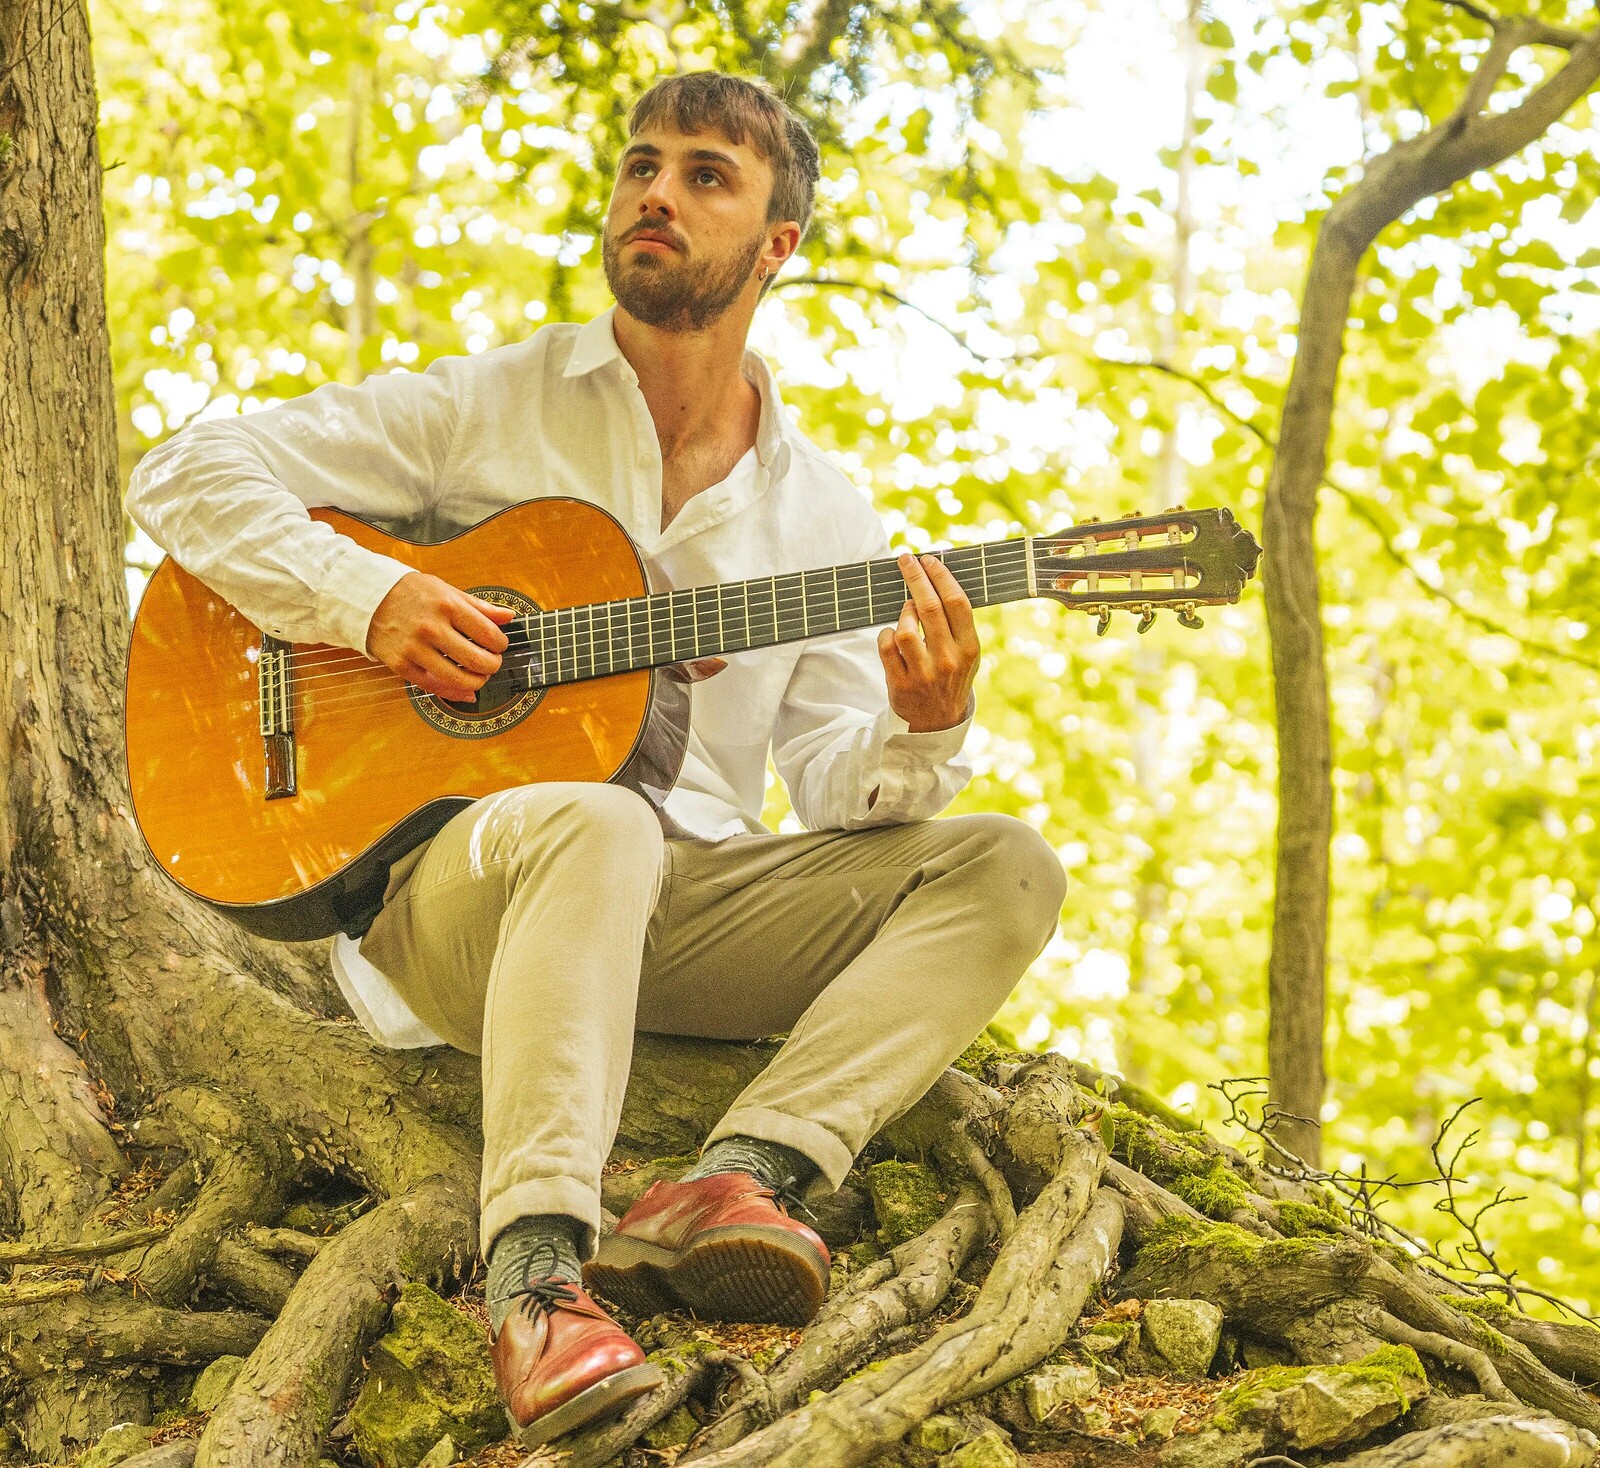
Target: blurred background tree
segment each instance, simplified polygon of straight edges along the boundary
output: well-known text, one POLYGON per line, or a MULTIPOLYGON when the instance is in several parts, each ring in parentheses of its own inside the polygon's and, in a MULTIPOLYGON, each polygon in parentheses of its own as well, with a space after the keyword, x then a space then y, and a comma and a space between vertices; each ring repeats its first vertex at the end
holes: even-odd
MULTIPOLYGON (((545 320, 585 318, 607 305, 595 238, 628 104, 657 74, 707 65, 766 75, 818 126, 825 162, 817 227, 757 318, 757 336, 801 422, 916 548, 1185 502, 1223 504, 1258 526, 1312 242, 1332 201, 1361 179, 1363 157, 1444 120, 1491 41, 1479 7, 1436 3, 1022 3, 549 5, 93 0, 108 224, 108 274, 123 465, 194 417, 244 411, 315 387, 523 339, 545 320)), ((1418 1178, 1442 1120, 1472 1096, 1481 1139, 1462 1164, 1478 1204, 1503 1183, 1527 1198, 1486 1218, 1481 1238, 1541 1288, 1600 1304, 1600 1184, 1595 1183, 1599 838, 1592 811, 1600 633, 1591 609, 1599 264, 1593 112, 1583 101, 1511 161, 1407 212, 1369 251, 1353 297, 1318 545, 1335 761, 1324 1163, 1418 1178)), ((1255 589, 1192 635, 1165 620, 1143 640, 1122 620, 1105 640, 1049 605, 989 612, 972 784, 957 808, 1009 810, 1046 832, 1075 880, 1059 934, 1001 1017, 1016 1038, 1110 1067, 1205 1117, 1228 1110, 1209 1083, 1266 1069, 1266 968, 1273 897, 1275 734, 1263 601, 1255 589)), ((1490 110, 1514 106, 1564 59, 1548 46, 1515 53, 1490 110)), ((1453 1243, 1463 1239, 1423 1189, 1397 1199, 1397 1216, 1453 1243)), ((1586 8, 1546 2, 1543 23, 1580 24, 1586 8)), ((128 556, 135 590, 155 548, 134 537, 128 556)), ((768 817, 792 820, 775 785, 768 817)))

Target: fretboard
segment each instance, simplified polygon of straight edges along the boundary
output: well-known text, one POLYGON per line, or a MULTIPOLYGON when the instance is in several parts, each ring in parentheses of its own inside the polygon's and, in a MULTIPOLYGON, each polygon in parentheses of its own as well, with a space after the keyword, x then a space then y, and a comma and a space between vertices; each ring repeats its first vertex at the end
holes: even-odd
MULTIPOLYGON (((511 641, 506 667, 524 667, 530 684, 565 683, 721 655, 896 621, 907 598, 906 584, 894 559, 882 559, 558 609, 516 619, 504 627, 511 641)), ((1020 599, 1030 595, 1027 539, 1014 539, 937 552, 975 607, 1020 599)))

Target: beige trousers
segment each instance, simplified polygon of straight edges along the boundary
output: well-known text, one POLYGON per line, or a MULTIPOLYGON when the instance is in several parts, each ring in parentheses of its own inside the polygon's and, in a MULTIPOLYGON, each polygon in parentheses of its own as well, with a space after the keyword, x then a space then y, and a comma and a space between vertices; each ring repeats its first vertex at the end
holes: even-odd
POLYGON ((389 898, 360 947, 425 1022, 450 1045, 482 1056, 484 1141, 481 1236, 485 1254, 499 1230, 520 1215, 558 1212, 583 1222, 592 1253, 600 1220, 599 1178, 618 1124, 635 1030, 733 1040, 789 1035, 767 1069, 746 1088, 706 1141, 739 1133, 791 1146, 818 1165, 818 1190, 837 1187, 872 1134, 913 1104, 992 1017, 1056 927, 1066 884, 1058 858, 1034 830, 1009 816, 967 815, 852 832, 736 836, 719 842, 665 838, 653 810, 637 795, 613 785, 548 783, 514 788, 476 802, 453 818, 391 882, 389 898))

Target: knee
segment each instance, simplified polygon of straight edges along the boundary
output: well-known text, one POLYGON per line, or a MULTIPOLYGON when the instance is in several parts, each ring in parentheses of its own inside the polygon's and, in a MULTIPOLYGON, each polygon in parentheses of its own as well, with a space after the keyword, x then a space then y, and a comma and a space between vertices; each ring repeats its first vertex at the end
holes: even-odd
POLYGON ((514 787, 486 799, 485 844, 497 856, 514 864, 553 858, 575 859, 603 866, 613 874, 635 869, 646 875, 659 875, 663 854, 663 832, 653 809, 640 795, 616 785, 572 782, 514 787))
POLYGON ((984 813, 967 818, 974 824, 971 834, 973 876, 979 887, 982 901, 1029 952, 1024 962, 1030 961, 1055 932, 1067 890, 1067 878, 1057 853, 1034 828, 1014 817, 984 813))

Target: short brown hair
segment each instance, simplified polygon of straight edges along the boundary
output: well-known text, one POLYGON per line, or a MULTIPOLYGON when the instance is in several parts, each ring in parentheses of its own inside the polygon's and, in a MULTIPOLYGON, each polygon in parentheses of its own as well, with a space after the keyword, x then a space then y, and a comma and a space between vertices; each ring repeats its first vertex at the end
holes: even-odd
POLYGON ((713 71, 674 74, 656 83, 636 102, 629 116, 629 137, 650 126, 665 124, 685 133, 717 130, 734 143, 748 144, 772 166, 774 181, 768 207, 768 221, 795 221, 804 235, 811 216, 816 182, 819 176, 819 149, 806 124, 788 105, 758 81, 713 71))

